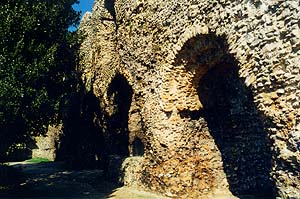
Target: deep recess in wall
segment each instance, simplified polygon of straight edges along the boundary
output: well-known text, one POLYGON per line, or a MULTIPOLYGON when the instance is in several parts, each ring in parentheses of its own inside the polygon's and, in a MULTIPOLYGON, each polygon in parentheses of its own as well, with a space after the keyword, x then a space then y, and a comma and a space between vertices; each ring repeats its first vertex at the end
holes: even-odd
POLYGON ((198 92, 199 98, 204 107, 203 115, 208 125, 211 134, 214 138, 217 145, 222 155, 223 165, 232 193, 236 195, 245 194, 264 194, 271 195, 273 186, 270 180, 271 160, 270 144, 267 136, 267 132, 264 129, 263 122, 256 110, 251 92, 246 87, 238 75, 238 68, 236 63, 232 57, 228 56, 227 58, 217 64, 203 76, 199 83, 198 92))
MULTIPOLYGON (((198 60, 202 60, 209 56, 213 62, 209 69, 200 79, 198 85, 198 95, 204 109, 200 111, 182 111, 181 116, 196 120, 204 118, 211 134, 218 148, 221 152, 224 170, 232 193, 237 196, 245 194, 272 195, 273 192, 272 187, 274 187, 270 179, 271 161, 270 143, 261 118, 256 109, 251 92, 246 87, 238 74, 238 65, 234 58, 227 53, 226 43, 220 38, 209 35, 206 37, 198 37, 198 39, 215 39, 217 40, 208 42, 212 44, 219 43, 217 47, 212 47, 198 55, 193 54, 193 49, 199 49, 193 46, 195 38, 192 39, 185 44, 186 49, 183 49, 183 55, 187 55, 190 51, 190 57, 196 56, 198 60), (224 54, 221 57, 217 54, 224 54), (220 50, 220 47, 225 48, 220 50)), ((199 71, 203 65, 203 62, 199 62, 199 71)), ((186 63, 191 62, 188 59, 186 63)))
POLYGON ((108 148, 110 154, 114 155, 118 155, 126 158, 129 154, 128 148, 129 142, 128 119, 128 114, 130 107, 132 99, 133 90, 124 76, 117 74, 110 84, 108 91, 108 96, 110 100, 113 105, 113 111, 112 115, 108 119, 108 124, 107 124, 109 140, 109 144, 108 148))
POLYGON ((144 154, 144 145, 141 139, 137 137, 136 137, 134 141, 133 142, 133 156, 143 156, 144 154))
POLYGON ((268 194, 272 193, 272 183, 270 182, 271 156, 267 135, 260 117, 256 111, 250 91, 245 88, 238 76, 238 70, 232 59, 220 63, 212 69, 200 80, 198 90, 200 100, 204 106, 203 115, 219 149, 221 151, 224 169, 228 179, 232 193, 237 195, 242 194, 264 193, 268 194))

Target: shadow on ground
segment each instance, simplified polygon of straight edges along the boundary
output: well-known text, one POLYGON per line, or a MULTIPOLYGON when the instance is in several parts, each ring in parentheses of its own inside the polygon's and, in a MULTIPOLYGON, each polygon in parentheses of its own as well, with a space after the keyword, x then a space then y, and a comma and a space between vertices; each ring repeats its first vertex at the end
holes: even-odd
POLYGON ((12 164, 12 166, 21 170, 25 175, 25 181, 17 188, 8 192, 4 193, 0 193, 0 198, 81 198, 95 198, 100 199, 109 198, 109 196, 113 191, 119 187, 116 183, 109 182, 104 180, 104 175, 103 170, 68 170, 64 169, 64 163, 60 162, 34 163, 27 163, 24 162, 12 164))
MULTIPOLYGON (((11 163, 10 165, 21 170, 25 174, 26 180, 16 189, 6 192, 0 191, 0 199, 15 199, 19 198, 26 199, 36 199, 34 198, 43 199, 93 199, 168 199, 165 197, 128 187, 120 187, 117 183, 109 182, 106 177, 105 172, 102 170, 95 169, 91 170, 66 170, 63 162, 30 163, 26 162, 21 162, 17 163, 11 163)), ((263 197, 259 198, 251 196, 244 196, 239 199, 267 199, 263 197)), ((224 199, 224 196, 217 196, 213 199, 224 199)), ((237 199, 236 197, 227 199, 237 199)))
POLYGON ((32 163, 23 162, 9 164, 13 167, 19 169, 24 173, 26 180, 16 189, 6 192, 0 192, 0 199, 15 199, 19 198, 26 199, 33 199, 37 198, 42 199, 108 199, 166 199, 168 198, 161 196, 151 193, 138 190, 134 188, 126 187, 122 187, 116 182, 110 182, 107 178, 107 173, 100 169, 86 170, 66 170, 65 164, 61 162, 32 163))

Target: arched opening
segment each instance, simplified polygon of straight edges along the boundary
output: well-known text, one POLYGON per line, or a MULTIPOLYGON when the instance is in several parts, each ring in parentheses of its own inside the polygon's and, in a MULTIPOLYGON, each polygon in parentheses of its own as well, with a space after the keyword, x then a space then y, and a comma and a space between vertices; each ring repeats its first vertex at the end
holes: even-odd
POLYGON ((176 60, 178 65, 184 65, 186 71, 195 74, 193 78, 193 86, 197 91, 201 106, 199 111, 185 109, 180 111, 180 116, 188 119, 201 121, 204 125, 208 127, 209 133, 213 138, 221 154, 223 163, 223 168, 232 193, 237 196, 248 195, 257 195, 272 196, 272 183, 270 179, 271 159, 270 145, 267 133, 263 121, 256 109, 251 91, 245 85, 238 73, 238 64, 234 57, 229 54, 225 39, 211 35, 200 35, 188 40, 178 55, 176 60))
POLYGON ((207 72, 199 82, 198 92, 200 101, 202 102, 204 108, 201 114, 205 119, 208 125, 211 134, 214 138, 222 155, 223 165, 232 193, 236 195, 247 194, 272 194, 272 187, 270 179, 271 157, 269 142, 266 131, 264 129, 263 123, 254 105, 252 95, 249 89, 247 89, 238 75, 238 68, 232 57, 219 63, 213 68, 207 72))
POLYGON ((107 120, 108 140, 108 145, 109 154, 113 155, 117 155, 123 157, 129 156, 128 146, 129 144, 128 118, 128 114, 130 107, 132 99, 133 91, 127 80, 123 75, 117 74, 112 81, 108 89, 107 93, 110 103, 110 115, 107 120))

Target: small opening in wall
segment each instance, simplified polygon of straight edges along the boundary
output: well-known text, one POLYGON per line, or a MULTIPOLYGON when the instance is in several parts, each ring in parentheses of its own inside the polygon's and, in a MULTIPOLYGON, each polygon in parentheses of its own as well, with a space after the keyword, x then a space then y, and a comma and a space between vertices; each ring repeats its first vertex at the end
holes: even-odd
POLYGON ((143 156, 144 154, 144 145, 141 139, 139 138, 135 138, 134 142, 133 143, 133 156, 143 156))
POLYGON ((171 117, 172 113, 171 111, 167 111, 169 112, 165 112, 166 117, 169 119, 171 117))
POLYGON ((184 110, 179 112, 181 118, 189 118, 193 120, 197 120, 199 119, 201 115, 201 111, 194 111, 184 110))

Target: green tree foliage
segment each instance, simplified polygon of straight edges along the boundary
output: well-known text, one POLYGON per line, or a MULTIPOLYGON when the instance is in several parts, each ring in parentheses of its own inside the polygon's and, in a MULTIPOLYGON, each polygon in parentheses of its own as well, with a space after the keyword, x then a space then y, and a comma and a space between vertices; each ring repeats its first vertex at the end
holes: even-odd
POLYGON ((44 132, 49 123, 53 122, 58 114, 62 101, 74 85, 75 65, 76 54, 74 53, 77 46, 76 37, 76 33, 72 33, 68 31, 68 27, 78 25, 79 15, 72 7, 73 3, 78 3, 78 0, 1 0, 0 3, 0 162, 3 161, 5 151, 14 143, 23 141, 34 134, 44 132))

